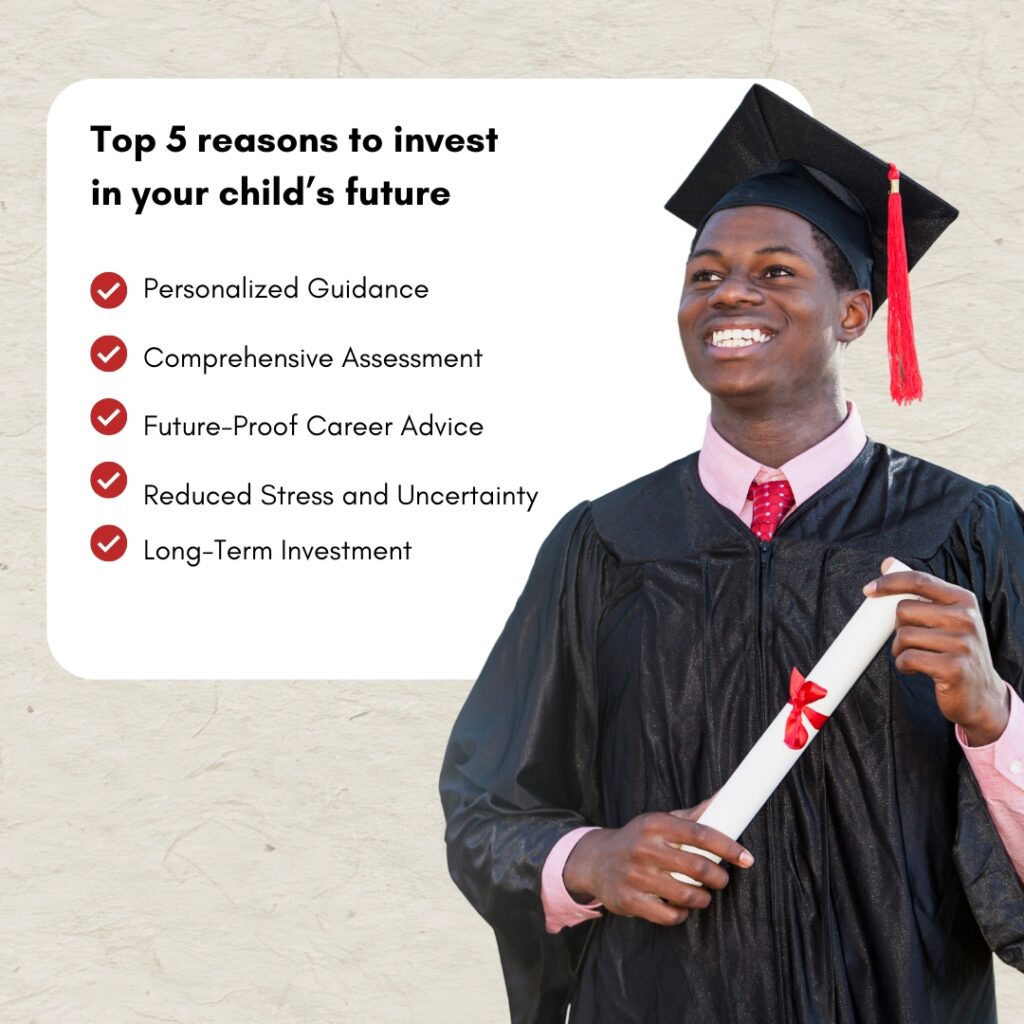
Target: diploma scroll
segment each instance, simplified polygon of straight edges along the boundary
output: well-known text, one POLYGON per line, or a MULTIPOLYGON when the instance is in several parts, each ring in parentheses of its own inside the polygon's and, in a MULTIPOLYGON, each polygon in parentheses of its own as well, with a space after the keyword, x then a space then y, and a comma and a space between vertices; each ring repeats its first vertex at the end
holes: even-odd
MULTIPOLYGON (((804 678, 795 672, 791 687, 791 699, 782 709, 699 818, 699 822, 737 839, 784 778, 867 667, 885 641, 895 631, 897 603, 917 595, 903 594, 867 598, 805 678, 817 687, 808 688, 804 678), (799 684, 803 684, 801 696, 795 696, 799 684)), ((719 863, 721 858, 704 850, 683 846, 687 850, 719 863)), ((894 559, 885 573, 911 570, 894 559)), ((681 873, 671 872, 677 880, 696 885, 702 884, 681 873)))

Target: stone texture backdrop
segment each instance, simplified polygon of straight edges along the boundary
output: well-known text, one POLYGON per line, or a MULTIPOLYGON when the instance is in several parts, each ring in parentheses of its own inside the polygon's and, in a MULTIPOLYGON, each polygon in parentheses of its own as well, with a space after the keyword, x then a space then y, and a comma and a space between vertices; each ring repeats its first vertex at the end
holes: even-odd
MULTIPOLYGON (((492 936, 446 878, 435 780, 443 744, 469 683, 86 683, 67 676, 50 657, 45 636, 44 154, 47 107, 65 84, 87 77, 775 77, 797 85, 822 119, 889 157, 961 207, 961 218, 915 274, 914 293, 927 399, 909 410, 889 404, 879 326, 848 355, 849 388, 872 436, 1024 496, 1024 449, 1021 445, 1024 348, 1017 337, 1022 270, 1021 7, 1007 0, 797 3, 720 0, 716 3, 501 0, 348 0, 182 0, 178 3, 6 0, 0 20, 0 72, 4 84, 0 152, 0 427, 3 461, 0 515, 0 1022, 14 1024, 390 1024, 498 1024, 507 1017, 492 936)), ((999 967, 1002 1022, 1024 1021, 1024 977, 999 967)))

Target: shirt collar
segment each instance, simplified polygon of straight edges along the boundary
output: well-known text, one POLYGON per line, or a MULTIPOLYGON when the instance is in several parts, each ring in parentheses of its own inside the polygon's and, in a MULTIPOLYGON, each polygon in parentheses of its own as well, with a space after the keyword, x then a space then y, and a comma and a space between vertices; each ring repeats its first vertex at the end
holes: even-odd
MULTIPOLYGON (((790 484, 797 505, 808 499, 852 463, 863 447, 867 439, 855 402, 847 400, 847 416, 839 427, 817 444, 797 455, 778 468, 790 484)), ((712 425, 710 415, 707 419, 704 440, 698 459, 698 471, 702 484, 715 500, 739 516, 743 508, 750 485, 759 470, 772 468, 763 466, 740 451, 723 438, 712 425)))

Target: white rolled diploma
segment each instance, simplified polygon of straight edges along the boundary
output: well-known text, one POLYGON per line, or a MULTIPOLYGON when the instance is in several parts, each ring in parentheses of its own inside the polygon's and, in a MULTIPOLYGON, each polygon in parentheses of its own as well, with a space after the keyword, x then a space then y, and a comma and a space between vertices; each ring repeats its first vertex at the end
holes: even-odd
MULTIPOLYGON (((809 737, 801 748, 793 749, 784 742, 786 724, 793 707, 787 702, 697 821, 737 840, 819 732, 804 714, 801 719, 809 737)), ((804 677, 824 688, 828 693, 807 707, 830 717, 896 627, 896 605, 903 599, 918 597, 910 593, 866 598, 821 658, 804 677)), ((721 858, 707 851, 688 846, 680 847, 719 863, 721 858)), ((894 559, 885 572, 912 571, 904 564, 894 559)), ((696 885, 702 884, 681 873, 671 872, 677 880, 696 885)))

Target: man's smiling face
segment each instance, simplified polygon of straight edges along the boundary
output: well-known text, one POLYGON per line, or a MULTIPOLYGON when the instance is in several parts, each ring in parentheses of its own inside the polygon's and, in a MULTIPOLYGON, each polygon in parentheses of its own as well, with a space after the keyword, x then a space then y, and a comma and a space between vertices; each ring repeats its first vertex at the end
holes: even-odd
POLYGON ((691 374, 715 398, 748 400, 767 411, 774 405, 790 405, 826 390, 836 394, 840 383, 840 344, 862 335, 871 317, 870 295, 864 290, 847 291, 837 288, 808 221, 786 210, 765 206, 742 206, 718 211, 706 222, 688 264, 678 315, 680 335, 691 374))

